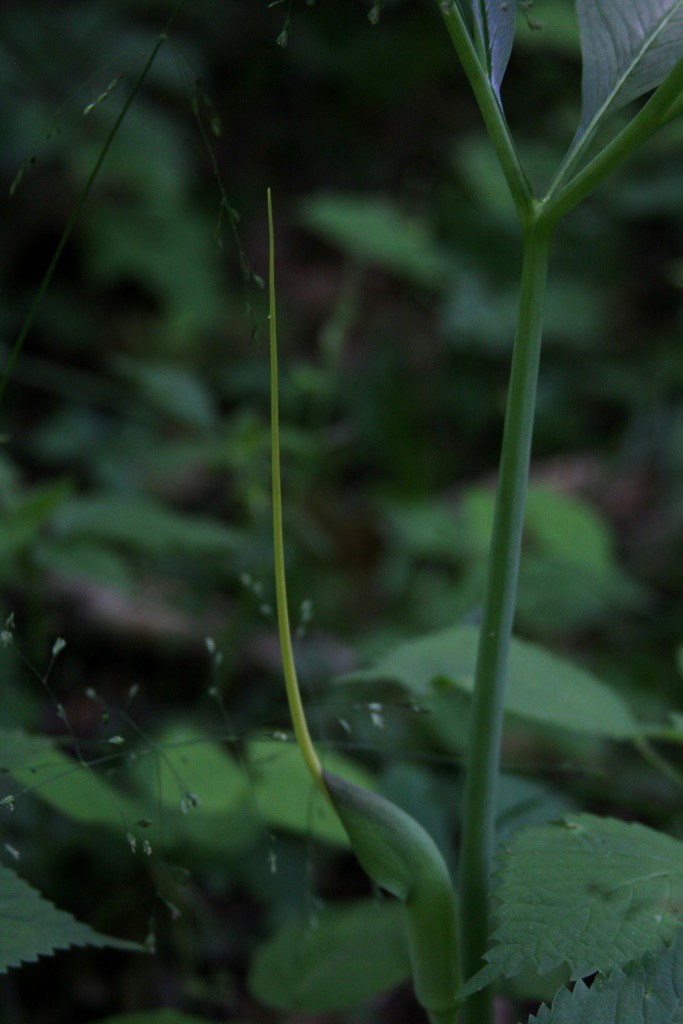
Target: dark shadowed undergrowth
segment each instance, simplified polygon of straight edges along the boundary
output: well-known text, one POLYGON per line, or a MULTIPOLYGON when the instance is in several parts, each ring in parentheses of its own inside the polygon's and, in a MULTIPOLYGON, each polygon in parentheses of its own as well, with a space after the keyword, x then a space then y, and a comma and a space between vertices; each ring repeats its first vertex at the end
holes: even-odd
MULTIPOLYGON (((0 349, 4 365, 0 461, 2 861, 0 865, 0 1000, 9 1024, 151 1024, 453 1021, 467 997, 460 1022, 614 1023, 679 1021, 683 994, 681 764, 683 422, 681 333, 680 64, 683 8, 671 0, 509 3, 274 4, 97 0, 90 4, 29 2, 0 10, 2 226, 0 349), (553 232, 518 583, 512 534, 501 540, 501 514, 519 527, 526 475, 516 455, 502 514, 495 495, 513 337, 540 340, 540 293, 551 226, 553 232), (291 638, 309 728, 314 785, 297 748, 282 681, 277 612, 285 587, 273 577, 271 450, 282 452, 284 538, 291 638), (274 348, 273 269, 278 273, 279 433, 271 444, 269 354, 274 348), (269 270, 266 186, 273 190, 277 259, 269 270), (501 556, 485 597, 492 529, 501 556), (500 682, 491 703, 482 697, 493 665, 500 682), (518 320, 521 260, 528 284, 518 320), (508 658, 498 641, 514 623, 508 658), (499 754, 492 706, 504 726, 499 754)), ((532 430, 528 417, 508 451, 522 453, 532 430)))

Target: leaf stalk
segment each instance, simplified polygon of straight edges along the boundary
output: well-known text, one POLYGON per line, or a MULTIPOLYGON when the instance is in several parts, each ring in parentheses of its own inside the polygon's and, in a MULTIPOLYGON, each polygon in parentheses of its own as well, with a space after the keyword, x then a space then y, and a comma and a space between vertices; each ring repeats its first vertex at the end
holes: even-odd
POLYGON ((572 178, 564 184, 559 173, 555 178, 541 204, 544 217, 555 224, 593 191, 595 187, 615 171, 661 127, 665 124, 675 103, 683 97, 683 58, 681 58, 650 98, 621 132, 572 178))

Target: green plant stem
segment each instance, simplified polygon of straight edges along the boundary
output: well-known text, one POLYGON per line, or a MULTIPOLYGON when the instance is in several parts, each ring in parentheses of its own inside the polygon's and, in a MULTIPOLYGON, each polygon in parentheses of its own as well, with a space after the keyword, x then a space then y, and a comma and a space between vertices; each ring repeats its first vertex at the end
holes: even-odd
POLYGON ((599 184, 616 170, 629 156, 643 145, 671 116, 671 110, 683 92, 683 57, 670 72, 648 101, 620 133, 591 160, 588 164, 564 185, 558 173, 541 204, 544 217, 554 224, 573 209, 599 184))
MULTIPOLYGON (((470 743, 467 760, 460 875, 461 954, 463 978, 467 979, 483 965, 481 959, 490 941, 490 884, 494 844, 495 810, 508 658, 515 605, 531 447, 542 330, 542 316, 551 233, 543 217, 533 217, 525 227, 519 314, 513 353, 486 588, 476 670, 470 743)), ((469 999, 462 1010, 462 1024, 488 1024, 492 1019, 491 995, 486 990, 469 999)))
POLYGON ((269 240, 269 317, 270 339, 272 484, 274 548, 276 600, 280 644, 287 697, 295 736, 305 762, 316 784, 331 804, 331 799, 323 779, 322 767, 315 751, 306 720, 295 667, 289 619, 286 585, 282 511, 279 424, 279 403, 275 275, 274 237, 271 190, 267 189, 269 240))
POLYGON ((50 284, 56 268, 103 163, 126 115, 134 99, 144 82, 162 45, 185 4, 187 0, 179 0, 171 13, 139 76, 111 128, 83 189, 63 231, 50 262, 34 297, 3 371, 0 381, 0 405, 3 399, 9 378, 20 354, 39 308, 50 284))
POLYGON ((532 190, 509 131, 503 110, 477 54, 475 47, 460 10, 455 2, 447 0, 439 4, 445 24, 473 91, 520 218, 524 223, 529 217, 534 203, 532 190))
POLYGON ((639 752, 650 765, 663 775, 671 782, 679 788, 683 790, 683 773, 671 763, 656 750, 645 736, 639 736, 634 739, 634 745, 639 752))
POLYGON ((643 735, 650 741, 668 743, 683 746, 683 733, 673 727, 661 726, 653 726, 643 729, 643 735))

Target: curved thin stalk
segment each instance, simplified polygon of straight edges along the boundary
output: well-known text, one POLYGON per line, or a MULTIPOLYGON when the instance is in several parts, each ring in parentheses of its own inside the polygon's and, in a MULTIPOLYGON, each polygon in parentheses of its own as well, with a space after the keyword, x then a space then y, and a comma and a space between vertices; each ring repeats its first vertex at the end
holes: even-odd
POLYGON ((3 371, 0 381, 0 405, 2 402, 9 378, 20 354, 39 308, 50 284, 56 268, 103 163, 126 115, 135 97, 142 86, 173 24, 185 4, 186 0, 178 0, 166 23, 141 72, 112 126, 76 204, 63 231, 51 260, 34 297, 3 371))
POLYGON ((270 187, 267 191, 269 237, 269 315, 270 339, 272 485, 274 549, 277 615, 283 670, 290 713, 295 735, 304 760, 316 784, 330 803, 331 799, 323 779, 323 772, 308 729, 295 668, 287 601, 282 514, 279 426, 277 339, 274 255, 274 236, 271 193, 270 187))
MULTIPOLYGON (((524 232, 524 251, 517 332, 514 345, 486 589, 477 660, 469 751, 467 760, 460 875, 461 955, 463 978, 468 979, 481 967, 490 939, 490 890, 495 824, 495 808, 509 648, 513 624, 531 448, 542 331, 542 315, 549 255, 550 229, 540 216, 524 232)), ((492 1020, 491 992, 484 991, 471 997, 462 1009, 461 1024, 485 1024, 492 1020)))
POLYGON ((663 775, 671 782, 679 788, 683 790, 683 773, 656 750, 645 736, 639 736, 634 739, 634 746, 643 757, 652 767, 663 775))

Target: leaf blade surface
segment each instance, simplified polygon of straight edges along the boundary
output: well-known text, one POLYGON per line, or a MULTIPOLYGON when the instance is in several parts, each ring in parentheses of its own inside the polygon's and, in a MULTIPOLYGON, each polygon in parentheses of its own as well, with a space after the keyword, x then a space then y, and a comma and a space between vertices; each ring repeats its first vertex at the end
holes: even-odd
POLYGON ((635 961, 674 939, 683 918, 683 843, 644 826, 583 814, 570 816, 559 824, 522 830, 506 850, 499 876, 499 925, 493 936, 496 943, 485 957, 490 963, 467 983, 467 991, 474 991, 500 976, 513 977, 530 964, 541 974, 566 963, 574 980, 635 961))
MULTIPOLYGON (((615 739, 627 739, 639 733, 640 728, 620 696, 585 670, 533 644, 513 638, 510 651, 509 676, 506 697, 506 711, 531 722, 551 724, 568 730, 615 739)), ((376 662, 374 667, 342 677, 341 681, 397 681, 413 694, 423 698, 440 689, 454 689, 469 696, 473 693, 479 630, 470 626, 459 626, 434 633, 400 644, 376 662)))
POLYGON ((499 98, 502 81, 511 55, 515 32, 517 5, 517 0, 473 0, 473 6, 476 23, 487 52, 489 77, 495 93, 499 98))
POLYGON ((321 1013, 350 1008, 365 999, 409 979, 410 968, 401 907, 397 902, 364 900, 345 907, 328 906, 318 918, 292 922, 278 932, 259 949, 253 962, 249 982, 250 990, 264 1003, 277 1009, 313 1013, 321 1013))
POLYGON ((141 952, 145 949, 139 944, 113 938, 99 933, 88 925, 80 922, 70 914, 56 907, 10 869, 0 865, 0 973, 6 973, 9 968, 36 961, 40 956, 48 956, 73 946, 111 947, 141 952))
POLYGON ((572 991, 563 987, 554 998, 552 1007, 542 1006, 538 1014, 529 1018, 529 1024, 622 1024, 680 1024, 683 1020, 683 930, 680 930, 672 946, 646 959, 643 964, 631 963, 623 969, 617 968, 606 977, 598 976, 590 987, 579 981, 572 991))
POLYGON ((683 0, 576 0, 583 62, 581 119, 574 145, 608 113, 614 111, 659 85, 683 54, 683 0))

